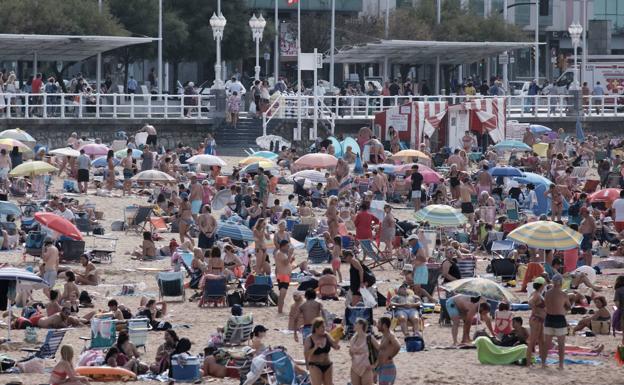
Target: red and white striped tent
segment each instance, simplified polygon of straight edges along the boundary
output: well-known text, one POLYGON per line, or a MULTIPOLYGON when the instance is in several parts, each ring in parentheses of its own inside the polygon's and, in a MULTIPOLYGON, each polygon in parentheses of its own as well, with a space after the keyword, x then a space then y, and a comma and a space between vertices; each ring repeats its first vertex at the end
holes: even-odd
POLYGON ((462 132, 468 130, 481 134, 487 130, 495 143, 504 138, 506 121, 505 116, 505 98, 480 99, 472 99, 456 105, 450 105, 446 102, 440 101, 425 102, 421 101, 408 103, 401 106, 393 107, 376 115, 374 121, 376 127, 379 131, 380 137, 386 140, 390 139, 388 127, 392 126, 399 134, 400 140, 409 144, 410 148, 417 148, 425 135, 431 136, 438 131, 438 145, 443 146, 451 145, 456 142, 450 136, 456 136, 457 132, 451 132, 449 125, 449 112, 461 112, 466 115, 465 126, 461 128, 462 132))

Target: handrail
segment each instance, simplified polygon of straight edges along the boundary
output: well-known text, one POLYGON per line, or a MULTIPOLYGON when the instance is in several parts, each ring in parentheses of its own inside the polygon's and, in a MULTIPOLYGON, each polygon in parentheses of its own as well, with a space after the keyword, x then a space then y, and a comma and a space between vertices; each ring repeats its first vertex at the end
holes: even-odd
POLYGON ((263 136, 267 136, 267 128, 268 124, 276 115, 280 110, 282 106, 279 102, 281 97, 283 96, 279 96, 270 104, 266 111, 262 113, 263 125, 262 123, 263 129, 263 136), (267 120, 267 112, 269 112, 270 110, 271 114, 269 118, 267 120))

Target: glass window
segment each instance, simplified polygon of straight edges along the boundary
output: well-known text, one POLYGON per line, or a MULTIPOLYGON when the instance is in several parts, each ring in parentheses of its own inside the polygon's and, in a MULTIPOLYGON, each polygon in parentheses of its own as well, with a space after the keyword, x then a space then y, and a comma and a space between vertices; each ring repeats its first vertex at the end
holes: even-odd
POLYGON ((484 15, 484 0, 471 0, 469 4, 469 6, 470 10, 474 12, 476 14, 482 16, 484 15))
POLYGON ((530 8, 531 7, 522 5, 520 6, 515 7, 515 20, 516 24, 521 25, 529 25, 530 23, 530 8))
POLYGON ((605 13, 610 14, 617 14, 617 1, 610 0, 612 1, 606 1, 606 8, 605 13))

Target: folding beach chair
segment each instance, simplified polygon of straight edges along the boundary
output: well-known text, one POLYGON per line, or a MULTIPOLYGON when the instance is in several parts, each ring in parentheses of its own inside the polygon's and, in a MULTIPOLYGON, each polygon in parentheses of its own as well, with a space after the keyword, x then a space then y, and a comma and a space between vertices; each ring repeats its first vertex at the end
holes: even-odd
POLYGON ((88 217, 76 217, 75 220, 75 224, 79 231, 83 233, 89 234, 93 231, 93 227, 88 217))
POLYGON ((294 224, 291 236, 298 241, 303 242, 305 242, 308 235, 309 235, 311 227, 309 224, 305 224, 302 223, 298 224, 294 224))
POLYGON ((264 303, 267 307, 269 304, 269 297, 272 290, 272 284, 270 276, 266 275, 260 275, 254 277, 254 283, 246 287, 244 295, 244 302, 249 303, 264 303))
POLYGON ((266 382, 270 385, 280 385, 284 384, 293 385, 302 385, 309 384, 309 377, 306 375, 299 378, 296 374, 293 359, 288 355, 284 348, 276 348, 265 353, 266 368, 265 369, 267 376, 266 382))
POLYGON ((219 304, 226 305, 227 287, 226 277, 221 277, 217 279, 205 279, 204 286, 201 299, 198 304, 200 308, 201 307, 207 304, 214 304, 215 307, 219 304))
POLYGON ((308 261, 313 264, 319 264, 326 263, 331 259, 331 254, 328 249, 323 238, 315 237, 306 239, 306 248, 308 255, 308 261))
POLYGON ((181 301, 185 301, 184 276, 182 272, 160 272, 157 277, 157 282, 159 290, 159 298, 164 300, 164 297, 181 297, 181 301))
POLYGON ((254 325, 253 314, 247 314, 240 316, 230 316, 224 328, 224 344, 233 346, 240 345, 250 340, 254 325))
POLYGON ((131 229, 138 233, 144 231, 149 221, 152 210, 152 206, 140 206, 133 217, 127 218, 128 219, 126 231, 126 235, 131 229))
POLYGON ((30 231, 27 236, 25 243, 26 253, 35 256, 41 256, 43 251, 43 245, 46 237, 45 233, 38 231, 30 231))
POLYGON ((496 240, 492 242, 491 251, 493 255, 499 258, 506 258, 509 254, 514 248, 514 242, 510 240, 496 240))
POLYGON ((62 255, 61 260, 64 261, 78 261, 81 255, 85 254, 85 241, 80 241, 67 239, 62 241, 61 242, 61 251, 62 255))
POLYGON ((149 223, 151 230, 151 232, 167 232, 169 229, 163 217, 150 217, 149 219, 149 223))
POLYGON ((22 348, 21 351, 30 352, 30 354, 19 362, 24 362, 34 358, 47 359, 54 359, 57 351, 63 340, 65 334, 68 329, 51 329, 47 331, 45 340, 42 345, 38 348, 33 349, 31 348, 22 348))
POLYGON ((383 254, 375 244, 370 240, 359 240, 360 246, 362 250, 362 262, 364 262, 367 257, 373 260, 371 263, 365 263, 365 265, 371 269, 382 266, 385 264, 392 262, 392 257, 389 258, 383 255, 383 254))
POLYGON ((132 343, 138 348, 142 347, 146 352, 146 348, 148 333, 151 329, 149 322, 147 318, 136 318, 127 320, 127 329, 129 338, 132 343))
POLYGON ((89 341, 89 346, 84 348, 83 350, 92 350, 90 349, 103 350, 108 349, 116 343, 117 335, 116 320, 109 318, 93 318, 91 321, 91 337, 80 337, 80 340, 89 341))
POLYGON ((476 263, 476 259, 474 258, 464 258, 458 260, 457 264, 459 268, 460 272, 461 278, 468 278, 475 277, 476 263))
POLYGON ((431 295, 433 295, 435 289, 437 288, 440 275, 441 275, 441 264, 435 263, 427 264, 428 272, 428 281, 426 285, 420 285, 424 290, 431 295))
POLYGON ((357 319, 361 318, 367 321, 369 326, 369 332, 373 321, 373 308, 364 306, 347 306, 345 309, 344 325, 345 327, 345 338, 349 339, 353 336, 354 332, 354 326, 357 320, 357 319))
POLYGON ((491 261, 492 274, 497 277, 501 277, 503 281, 507 281, 512 280, 516 278, 516 267, 515 263, 511 259, 505 258, 496 258, 491 261))

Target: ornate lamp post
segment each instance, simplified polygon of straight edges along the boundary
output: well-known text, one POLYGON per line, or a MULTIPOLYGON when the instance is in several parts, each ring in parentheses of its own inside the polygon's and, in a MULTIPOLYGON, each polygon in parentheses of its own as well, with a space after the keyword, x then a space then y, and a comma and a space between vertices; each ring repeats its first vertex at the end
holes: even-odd
POLYGON ((257 18, 254 13, 249 21, 249 25, 252 31, 252 37, 255 42, 256 46, 256 55, 255 76, 255 80, 260 80, 260 72, 261 68, 259 62, 259 46, 263 36, 263 32, 266 25, 266 21, 261 14, 259 18, 257 18))
POLYGON ((223 37, 223 33, 227 22, 220 10, 217 16, 214 12, 210 20, 210 24, 213 32, 213 36, 216 41, 216 52, 215 75, 214 88, 218 89, 222 89, 224 85, 222 78, 221 61, 221 41, 223 37))
POLYGON ((576 90, 580 89, 579 80, 579 73, 577 63, 577 51, 580 41, 580 37, 583 31, 583 27, 579 23, 575 22, 569 26, 568 31, 570 35, 574 49, 574 81, 572 85, 573 89, 576 90))

